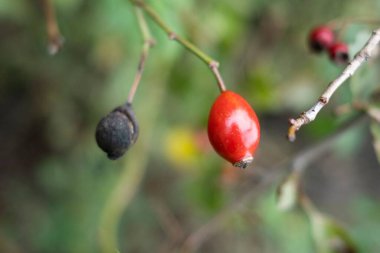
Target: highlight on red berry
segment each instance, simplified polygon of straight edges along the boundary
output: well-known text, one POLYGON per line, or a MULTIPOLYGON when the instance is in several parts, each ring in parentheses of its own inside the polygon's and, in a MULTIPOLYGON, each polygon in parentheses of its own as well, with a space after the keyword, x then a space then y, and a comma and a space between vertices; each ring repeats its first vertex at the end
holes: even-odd
POLYGON ((260 138, 260 128, 259 121, 254 111, 245 99, 233 92, 228 90, 221 93, 215 101, 210 111, 208 122, 208 135, 210 142, 217 153, 236 167, 245 168, 252 162, 254 158, 253 156, 258 146, 260 138))
POLYGON ((322 25, 322 26, 315 27, 310 33, 308 39, 310 50, 316 53, 320 53, 325 50, 329 50, 327 49, 334 43, 335 37, 334 33, 333 32, 330 27, 322 25))
POLYGON ((347 44, 346 44, 342 42, 337 42, 330 46, 328 53, 329 51, 329 56, 332 61, 338 64, 347 64, 349 60, 349 55, 348 48, 347 44))

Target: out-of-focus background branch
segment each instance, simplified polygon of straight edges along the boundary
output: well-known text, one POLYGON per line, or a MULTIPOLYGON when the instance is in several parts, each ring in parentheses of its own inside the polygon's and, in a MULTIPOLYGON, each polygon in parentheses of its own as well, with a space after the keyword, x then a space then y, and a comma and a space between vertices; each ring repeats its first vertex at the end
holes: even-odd
MULTIPOLYGON (((151 50, 139 88, 134 99, 134 107, 141 129, 139 141, 120 161, 109 161, 96 145, 93 132, 99 119, 126 100, 139 60, 142 43, 133 7, 128 1, 52 0, 61 33, 65 38, 64 47, 53 57, 46 53, 47 37, 42 1, 0 1, 0 252, 100 252, 99 231, 107 202, 122 174, 141 166, 141 182, 131 182, 137 186, 126 210, 121 213, 115 239, 119 252, 168 252, 180 248, 187 236, 228 208, 247 191, 258 187, 259 194, 240 209, 227 214, 221 228, 200 245, 197 252, 313 252, 313 243, 308 220, 301 212, 284 213, 277 211, 274 194, 277 184, 261 187, 266 174, 282 175, 287 169, 274 166, 332 134, 356 112, 346 110, 337 116, 333 110, 339 105, 360 101, 366 103, 375 119, 378 114, 379 61, 371 61, 360 69, 338 92, 313 123, 303 128, 295 144, 288 143, 285 138, 288 118, 309 107, 324 89, 326 84, 341 72, 341 68, 332 64, 325 55, 317 58, 308 51, 306 40, 312 26, 338 19, 366 17, 376 19, 380 10, 379 1, 279 1, 220 0, 200 1, 149 1, 152 6, 176 32, 194 43, 219 61, 226 86, 242 95, 255 109, 261 120, 262 138, 253 167, 243 171, 232 167, 215 154, 208 143, 206 131, 208 112, 218 92, 213 75, 205 65, 178 45, 170 41, 149 19, 148 23, 158 43, 151 50)), ((377 252, 380 248, 378 237, 380 230, 380 193, 379 186, 380 170, 375 150, 379 153, 380 127, 374 119, 370 127, 366 124, 351 129, 335 142, 331 150, 308 169, 303 177, 304 190, 320 210, 337 218, 344 224, 361 252, 377 252)), ((352 24, 347 26, 340 36, 348 43, 351 55, 361 49, 376 25, 352 24)))

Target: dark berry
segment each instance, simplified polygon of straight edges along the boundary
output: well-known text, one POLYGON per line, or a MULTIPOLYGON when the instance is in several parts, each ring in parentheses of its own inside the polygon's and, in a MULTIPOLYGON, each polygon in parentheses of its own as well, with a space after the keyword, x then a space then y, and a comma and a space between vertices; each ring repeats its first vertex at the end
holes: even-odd
POLYGON ((312 51, 316 53, 320 53, 323 51, 328 49, 334 42, 335 37, 333 32, 330 27, 326 26, 320 26, 316 27, 310 32, 308 40, 309 40, 309 46, 312 51))
POLYGON ((260 138, 260 128, 258 119, 254 111, 244 98, 234 92, 228 91, 224 91, 219 96, 214 103, 210 111, 208 125, 208 134, 210 142, 217 153, 237 167, 244 168, 248 166, 253 160, 253 156, 258 146, 260 138))
POLYGON ((138 136, 138 132, 139 128, 133 111, 130 104, 126 104, 116 108, 102 119, 98 124, 96 130, 96 140, 98 145, 107 155, 109 159, 115 160, 121 157, 136 141, 138 136))
POLYGON ((329 51, 329 56, 332 61, 338 64, 347 64, 349 60, 349 56, 348 47, 345 43, 339 42, 337 42, 330 46, 329 51))

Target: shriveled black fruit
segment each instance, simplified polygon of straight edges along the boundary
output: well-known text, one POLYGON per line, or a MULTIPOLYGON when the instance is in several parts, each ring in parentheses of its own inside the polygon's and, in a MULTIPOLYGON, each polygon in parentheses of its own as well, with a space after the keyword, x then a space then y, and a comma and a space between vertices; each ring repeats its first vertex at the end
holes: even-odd
POLYGON ((118 107, 101 119, 97 126, 96 133, 96 140, 98 145, 107 155, 109 159, 115 160, 121 157, 136 141, 138 136, 138 132, 139 128, 133 111, 130 103, 118 107))

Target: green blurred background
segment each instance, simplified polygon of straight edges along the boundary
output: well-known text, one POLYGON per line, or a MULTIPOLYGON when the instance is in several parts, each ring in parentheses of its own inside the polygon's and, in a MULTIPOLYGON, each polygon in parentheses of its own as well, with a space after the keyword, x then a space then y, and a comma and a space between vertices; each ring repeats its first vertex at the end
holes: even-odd
MULTIPOLYGON (((127 0, 53 0, 65 44, 63 50, 53 57, 47 54, 45 25, 40 1, 2 0, 0 7, 0 252, 14 253, 19 252, 102 252, 106 249, 114 249, 115 241, 120 252, 178 252, 188 235, 198 235, 194 252, 251 252, 274 253, 315 252, 308 219, 301 211, 282 213, 277 210, 274 193, 280 177, 286 174, 286 167, 278 167, 279 162, 292 157, 295 153, 333 133, 346 116, 333 115, 334 107, 359 98, 366 101, 379 85, 379 63, 375 61, 363 67, 347 86, 342 87, 314 122, 300 131, 297 142, 291 144, 286 141, 287 119, 297 115, 313 103, 324 88, 342 69, 330 63, 326 55, 318 56, 310 54, 306 44, 307 35, 312 26, 336 19, 353 18, 379 19, 380 1, 372 0, 359 1, 241 0, 174 0, 148 1, 174 30, 188 38, 221 63, 221 71, 228 87, 244 96, 255 109, 261 121, 262 139, 253 168, 241 172, 225 162, 210 148, 205 131, 209 109, 218 93, 214 78, 208 68, 198 59, 172 41, 149 20, 149 24, 157 43, 151 51, 140 87, 135 98, 134 107, 142 130, 137 144, 120 160, 110 162, 96 145, 94 134, 98 120, 125 101, 137 67, 142 41, 132 6, 127 0), (247 191, 254 191, 244 205, 233 204, 247 191), (260 183, 268 172, 278 176, 264 186, 260 183)), ((360 252, 380 252, 380 171, 368 125, 364 125, 346 133, 331 150, 309 168, 303 180, 305 189, 320 210, 338 219, 348 230, 360 252)), ((376 26, 354 24, 347 27, 341 35, 349 45, 352 54, 362 46, 376 26)))

